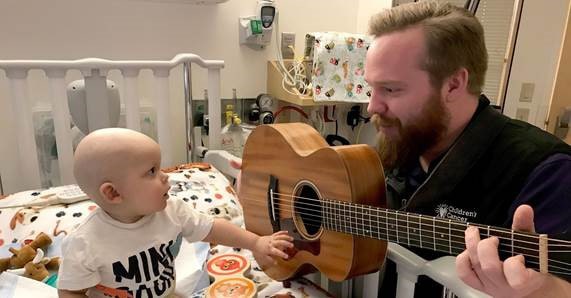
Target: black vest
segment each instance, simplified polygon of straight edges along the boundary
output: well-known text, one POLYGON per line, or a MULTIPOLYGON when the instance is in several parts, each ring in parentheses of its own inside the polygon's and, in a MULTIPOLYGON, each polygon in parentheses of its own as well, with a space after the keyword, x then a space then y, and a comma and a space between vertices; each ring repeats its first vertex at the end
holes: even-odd
MULTIPOLYGON (((428 177, 411 196, 403 193, 405 177, 401 177, 398 169, 387 173, 387 203, 390 208, 434 216, 440 216, 460 220, 510 228, 512 220, 509 216, 509 208, 523 187, 528 176, 543 160, 556 153, 565 153, 571 155, 571 147, 552 135, 530 124, 506 117, 490 106, 487 98, 481 96, 478 109, 467 127, 430 173, 428 177)), ((415 291, 415 297, 441 297, 442 287, 425 276, 420 276, 415 291)), ((396 280, 394 264, 388 261, 385 273, 385 279, 381 291, 381 296, 394 296, 396 280)), ((410 247, 411 251, 428 260, 444 255, 432 251, 410 247)), ((537 198, 536 204, 541 203, 541 198, 537 198)), ((534 202, 530 202, 533 208, 534 202)))
POLYGON ((508 209, 523 187, 528 176, 546 158, 556 153, 565 153, 571 155, 571 147, 554 136, 528 123, 506 117, 490 106, 487 98, 481 96, 478 111, 464 131, 432 171, 427 179, 410 198, 402 198, 394 186, 402 182, 402 178, 389 173, 387 177, 387 198, 389 207, 433 216, 444 215, 446 206, 455 206, 457 220, 465 220, 489 225, 511 227, 511 220, 508 216, 508 209))

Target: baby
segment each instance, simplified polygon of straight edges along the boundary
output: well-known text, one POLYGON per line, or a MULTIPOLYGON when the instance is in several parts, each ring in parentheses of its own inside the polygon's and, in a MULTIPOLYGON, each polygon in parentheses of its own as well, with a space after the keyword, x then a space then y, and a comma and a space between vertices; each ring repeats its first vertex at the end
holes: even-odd
POLYGON ((288 258, 284 250, 293 246, 292 239, 284 230, 269 236, 260 236, 240 228, 222 219, 214 219, 195 211, 182 200, 169 199, 168 193, 169 189, 168 176, 160 171, 161 157, 159 145, 143 134, 128 129, 110 128, 93 131, 79 143, 74 156, 74 174, 78 184, 100 207, 90 214, 81 225, 65 239, 62 247, 63 261, 59 271, 58 292, 60 297, 163 297, 174 295, 175 283, 174 259, 178 254, 183 237, 189 242, 202 241, 250 249, 262 267, 274 263, 273 257, 288 258))

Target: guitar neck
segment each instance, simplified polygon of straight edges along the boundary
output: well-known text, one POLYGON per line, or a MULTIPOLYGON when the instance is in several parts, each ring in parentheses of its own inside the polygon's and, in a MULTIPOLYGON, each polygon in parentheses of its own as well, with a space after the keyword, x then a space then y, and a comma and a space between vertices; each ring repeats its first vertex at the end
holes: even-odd
MULTIPOLYGON (((525 256, 527 266, 539 270, 541 262, 547 262, 547 257, 542 258, 540 253, 543 249, 547 254, 548 245, 546 236, 513 231, 508 229, 461 222, 453 220, 397 211, 383 208, 337 201, 322 200, 323 214, 323 224, 326 229, 339 232, 393 242, 404 245, 422 248, 444 253, 455 256, 465 250, 464 231, 469 225, 478 227, 482 239, 494 236, 498 237, 500 257, 504 259, 508 257, 520 254, 525 256)), ((542 267, 546 269, 548 264, 546 263, 542 267)), ((554 268, 557 268, 557 264, 553 264, 554 268)), ((550 261, 549 268, 553 267, 550 261)))

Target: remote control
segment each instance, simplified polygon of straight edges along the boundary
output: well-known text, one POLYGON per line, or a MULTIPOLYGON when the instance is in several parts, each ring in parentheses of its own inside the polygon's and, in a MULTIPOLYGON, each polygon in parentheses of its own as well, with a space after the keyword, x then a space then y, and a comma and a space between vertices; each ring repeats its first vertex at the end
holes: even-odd
POLYGON ((74 184, 73 185, 69 185, 65 186, 56 193, 56 196, 60 199, 66 201, 73 201, 73 202, 82 200, 84 199, 88 199, 88 196, 82 191, 78 185, 74 184))

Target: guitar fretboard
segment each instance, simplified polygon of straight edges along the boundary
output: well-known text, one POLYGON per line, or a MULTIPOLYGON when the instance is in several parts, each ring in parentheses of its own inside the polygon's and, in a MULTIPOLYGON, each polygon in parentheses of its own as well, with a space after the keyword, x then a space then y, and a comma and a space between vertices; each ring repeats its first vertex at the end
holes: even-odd
POLYGON ((482 239, 494 236, 498 237, 500 257, 504 259, 508 257, 520 254, 524 255, 528 266, 535 269, 539 269, 539 239, 537 235, 513 231, 508 229, 469 223, 465 223, 454 220, 420 215, 364 205, 355 204, 338 201, 322 200, 323 226, 329 230, 398 243, 404 245, 423 248, 444 253, 455 256, 465 250, 464 231, 469 225, 478 227, 482 239))

